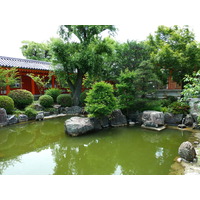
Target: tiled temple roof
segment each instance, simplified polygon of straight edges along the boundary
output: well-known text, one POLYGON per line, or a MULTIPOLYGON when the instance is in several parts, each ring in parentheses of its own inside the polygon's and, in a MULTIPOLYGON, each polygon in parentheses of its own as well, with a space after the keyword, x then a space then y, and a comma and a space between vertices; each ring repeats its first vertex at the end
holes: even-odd
POLYGON ((34 60, 26 59, 16 58, 10 57, 0 56, 0 67, 16 67, 25 69, 40 70, 50 70, 51 68, 51 63, 49 62, 34 60))

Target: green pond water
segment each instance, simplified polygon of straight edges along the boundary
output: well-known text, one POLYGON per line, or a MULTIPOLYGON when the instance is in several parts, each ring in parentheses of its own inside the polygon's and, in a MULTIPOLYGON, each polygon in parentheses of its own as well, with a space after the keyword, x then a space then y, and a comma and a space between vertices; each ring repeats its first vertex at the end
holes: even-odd
POLYGON ((169 174, 175 157, 178 155, 178 148, 182 142, 187 140, 191 134, 191 132, 171 129, 167 129, 161 132, 157 132, 136 127, 126 127, 105 129, 101 131, 78 137, 71 137, 64 133, 64 122, 68 117, 64 117, 38 122, 33 122, 26 124, 16 125, 5 127, 0 129, 0 174, 5 175, 20 175, 24 174, 29 175, 49 175, 53 174, 58 175, 98 175, 102 174, 109 175, 118 175, 122 174, 127 175, 150 175, 169 174))

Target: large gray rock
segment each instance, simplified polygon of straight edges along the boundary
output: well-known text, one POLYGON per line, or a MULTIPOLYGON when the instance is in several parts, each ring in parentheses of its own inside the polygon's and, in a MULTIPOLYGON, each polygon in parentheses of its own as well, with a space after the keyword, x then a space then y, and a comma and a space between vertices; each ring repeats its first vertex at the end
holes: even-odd
POLYGON ((187 114, 184 121, 182 122, 187 126, 192 126, 194 122, 193 118, 191 114, 187 114))
POLYGON ((4 108, 0 108, 0 127, 3 126, 7 125, 8 122, 6 110, 4 108))
POLYGON ((163 112, 153 111, 144 111, 142 117, 142 121, 144 126, 153 127, 163 126, 164 124, 164 116, 163 112))
POLYGON ((36 121, 40 121, 44 119, 44 112, 41 112, 37 114, 35 119, 36 121))
POLYGON ((165 113, 164 116, 164 120, 166 124, 177 125, 178 124, 182 124, 183 116, 183 114, 179 114, 165 113))
POLYGON ((21 114, 18 116, 19 122, 24 122, 28 121, 28 116, 24 114, 21 114))
POLYGON ((19 121, 18 117, 14 115, 9 115, 8 118, 8 124, 10 125, 18 123, 19 121))
POLYGON ((67 107, 65 108, 67 116, 68 115, 78 115, 82 114, 82 110, 83 110, 81 107, 77 106, 73 106, 71 107, 67 107))
POLYGON ((122 126, 126 126, 127 125, 127 121, 126 116, 122 114, 121 110, 116 110, 112 112, 110 122, 111 126, 116 127, 122 126))
POLYGON ((90 119, 90 118, 77 117, 73 117, 65 121, 65 132, 71 136, 78 136, 86 133, 90 131, 94 130, 94 126, 91 120, 90 119))
POLYGON ((200 115, 200 98, 191 98, 189 102, 190 110, 190 114, 193 114, 200 115))
POLYGON ((192 144, 188 141, 184 142, 180 145, 180 146, 178 150, 178 152, 179 156, 187 161, 193 162, 196 157, 196 152, 192 144))

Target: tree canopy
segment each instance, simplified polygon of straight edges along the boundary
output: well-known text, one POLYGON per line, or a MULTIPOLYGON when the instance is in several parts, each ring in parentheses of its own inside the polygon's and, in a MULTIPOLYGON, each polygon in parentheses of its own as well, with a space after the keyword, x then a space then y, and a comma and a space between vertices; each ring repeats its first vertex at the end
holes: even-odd
POLYGON ((183 79, 186 74, 192 74, 194 70, 200 69, 200 53, 199 44, 195 41, 195 37, 193 32, 189 30, 189 26, 184 26, 181 28, 177 26, 169 27, 163 26, 159 26, 154 36, 150 34, 146 42, 149 46, 151 50, 151 59, 152 63, 156 66, 157 71, 156 71, 159 76, 166 82, 167 76, 172 75, 174 81, 181 83, 183 79))
POLYGON ((113 33, 117 30, 114 26, 102 25, 101 26, 95 25, 61 25, 59 31, 61 38, 52 39, 52 41, 50 45, 51 47, 53 58, 52 60, 55 65, 58 66, 57 71, 59 72, 63 72, 66 80, 70 88, 72 93, 72 97, 74 105, 78 105, 80 100, 80 96, 82 87, 83 78, 86 73, 91 74, 100 75, 102 70, 105 65, 104 60, 105 62, 106 57, 112 54, 113 50, 113 42, 110 38, 106 38, 102 39, 101 35, 100 35, 103 31, 108 30, 113 33), (72 35, 75 35, 79 41, 72 41, 72 35))

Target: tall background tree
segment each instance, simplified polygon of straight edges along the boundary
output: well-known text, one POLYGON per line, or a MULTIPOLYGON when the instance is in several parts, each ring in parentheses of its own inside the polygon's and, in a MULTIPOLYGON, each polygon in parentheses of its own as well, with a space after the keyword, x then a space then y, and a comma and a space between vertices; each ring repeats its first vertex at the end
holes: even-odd
POLYGON ((23 56, 24 56, 28 59, 38 60, 45 61, 49 62, 50 61, 52 57, 50 49, 49 42, 43 43, 37 43, 33 41, 22 41, 22 45, 21 49, 23 56))
POLYGON ((149 46, 151 50, 151 55, 150 53, 152 63, 155 65, 155 71, 160 78, 166 83, 170 74, 172 76, 173 80, 179 83, 182 83, 184 76, 187 74, 191 75, 194 71, 200 69, 200 53, 199 44, 195 40, 195 36, 193 32, 189 30, 189 26, 184 26, 181 28, 177 26, 169 27, 163 26, 159 26, 157 30, 154 35, 149 35, 149 36, 146 42, 149 46))
POLYGON ((57 67, 57 71, 63 73, 72 93, 72 99, 74 105, 78 105, 80 101, 80 97, 82 86, 83 79, 86 73, 90 75, 100 76, 102 70, 105 66, 105 60, 107 56, 112 55, 114 49, 112 40, 107 38, 102 39, 101 33, 107 30, 111 34, 116 33, 116 28, 111 25, 63 25, 59 27, 59 31, 61 38, 53 39, 52 38, 51 47, 53 57, 52 61, 57 67))

